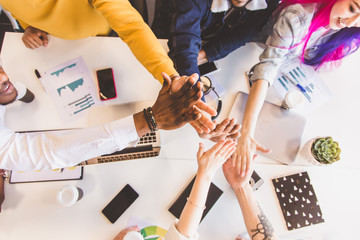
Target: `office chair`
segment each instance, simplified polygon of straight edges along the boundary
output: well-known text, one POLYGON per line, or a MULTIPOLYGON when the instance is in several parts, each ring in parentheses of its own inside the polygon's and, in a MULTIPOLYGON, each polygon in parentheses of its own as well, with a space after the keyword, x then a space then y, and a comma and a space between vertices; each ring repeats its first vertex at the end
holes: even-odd
POLYGON ((12 17, 11 13, 4 9, 0 6, 0 14, 5 14, 9 21, 12 26, 13 30, 13 31, 17 32, 21 32, 22 31, 20 26, 16 20, 12 17))
POLYGON ((139 12, 143 19, 145 23, 149 24, 148 20, 148 12, 146 0, 129 0, 129 1, 134 8, 139 12))

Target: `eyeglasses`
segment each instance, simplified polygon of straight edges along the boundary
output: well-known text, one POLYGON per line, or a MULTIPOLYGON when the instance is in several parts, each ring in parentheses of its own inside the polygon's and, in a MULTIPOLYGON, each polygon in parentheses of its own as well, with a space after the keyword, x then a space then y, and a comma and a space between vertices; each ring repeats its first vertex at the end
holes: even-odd
POLYGON ((214 87, 210 78, 206 76, 201 76, 200 79, 203 85, 202 89, 204 96, 208 95, 211 91, 213 91, 217 97, 218 101, 217 108, 217 113, 216 115, 211 117, 212 120, 214 121, 219 115, 221 111, 222 107, 222 100, 218 93, 216 92, 215 87, 214 87))

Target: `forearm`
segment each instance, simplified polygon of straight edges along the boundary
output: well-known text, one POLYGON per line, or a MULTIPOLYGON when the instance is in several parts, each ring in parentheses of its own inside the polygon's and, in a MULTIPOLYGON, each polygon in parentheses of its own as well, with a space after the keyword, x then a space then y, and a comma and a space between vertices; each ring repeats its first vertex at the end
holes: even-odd
POLYGON ((160 72, 166 72, 169 76, 176 73, 172 62, 147 24, 143 20, 141 16, 131 5, 127 0, 112 1, 104 0, 93 0, 92 3, 97 10, 102 13, 109 23, 112 29, 114 29, 122 40, 128 45, 132 52, 142 65, 161 83, 164 82, 160 72))
POLYGON ((245 224, 250 237, 252 240, 263 239, 267 239, 271 240, 278 239, 274 233, 273 228, 271 224, 258 205, 253 192, 250 185, 246 183, 246 185, 238 189, 234 190, 240 206, 241 208, 245 224))
POLYGON ((201 206, 205 206, 206 201, 208 192, 211 182, 210 178, 208 178, 205 174, 199 173, 196 178, 191 192, 187 202, 182 212, 178 223, 176 227, 181 234, 188 237, 191 237, 195 235, 202 216, 204 210, 201 206))
POLYGON ((5 179, 3 175, 4 170, 0 169, 0 213, 1 211, 1 206, 5 198, 5 191, 4 187, 5 183, 5 179))
POLYGON ((21 171, 31 170, 50 169, 72 166, 94 157, 120 150, 126 147, 131 143, 136 142, 138 138, 132 117, 130 116, 125 118, 106 124, 84 129, 74 130, 40 132, 26 133, 15 133, 3 126, 0 131, 0 167, 21 171))
POLYGON ((176 68, 180 75, 190 75, 194 73, 199 73, 197 62, 198 54, 201 48, 201 31, 200 24, 203 13, 204 4, 202 1, 184 0, 175 0, 175 7, 173 16, 170 27, 170 33, 168 45, 170 50, 169 55, 174 62, 176 68))
POLYGON ((252 137, 254 136, 257 120, 258 117, 263 104, 264 103, 268 87, 268 82, 264 80, 260 79, 253 83, 253 84, 250 90, 248 98, 245 109, 243 120, 242 122, 241 135, 248 135, 252 137))
POLYGON ((146 119, 143 112, 139 112, 135 114, 134 113, 133 117, 136 130, 137 133, 139 137, 141 137, 145 134, 151 131, 146 121, 146 119))

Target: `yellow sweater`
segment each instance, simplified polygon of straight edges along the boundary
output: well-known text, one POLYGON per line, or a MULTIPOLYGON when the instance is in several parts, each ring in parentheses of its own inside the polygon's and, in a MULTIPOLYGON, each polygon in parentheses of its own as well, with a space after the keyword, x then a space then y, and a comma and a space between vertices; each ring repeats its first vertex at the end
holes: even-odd
POLYGON ((112 28, 129 47, 135 56, 146 68, 152 75, 162 83, 161 72, 165 72, 169 75, 175 74, 176 72, 171 61, 148 26, 142 19, 140 15, 131 5, 128 0, 90 0, 91 4, 86 0, 0 0, 0 5, 10 12, 17 19, 25 30, 29 25, 40 29, 54 36, 65 39, 76 39, 85 38, 90 36, 105 35, 109 33, 112 28))

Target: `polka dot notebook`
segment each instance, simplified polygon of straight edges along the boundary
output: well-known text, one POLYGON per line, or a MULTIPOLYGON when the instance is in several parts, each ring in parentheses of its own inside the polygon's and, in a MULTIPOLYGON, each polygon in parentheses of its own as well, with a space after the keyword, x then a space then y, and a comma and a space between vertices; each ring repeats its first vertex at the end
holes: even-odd
POLYGON ((309 176, 307 172, 302 172, 297 174, 286 176, 274 179, 272 179, 275 189, 282 211, 283 215, 285 219, 288 230, 291 230, 323 222, 322 213, 312 185, 311 185, 309 176))

